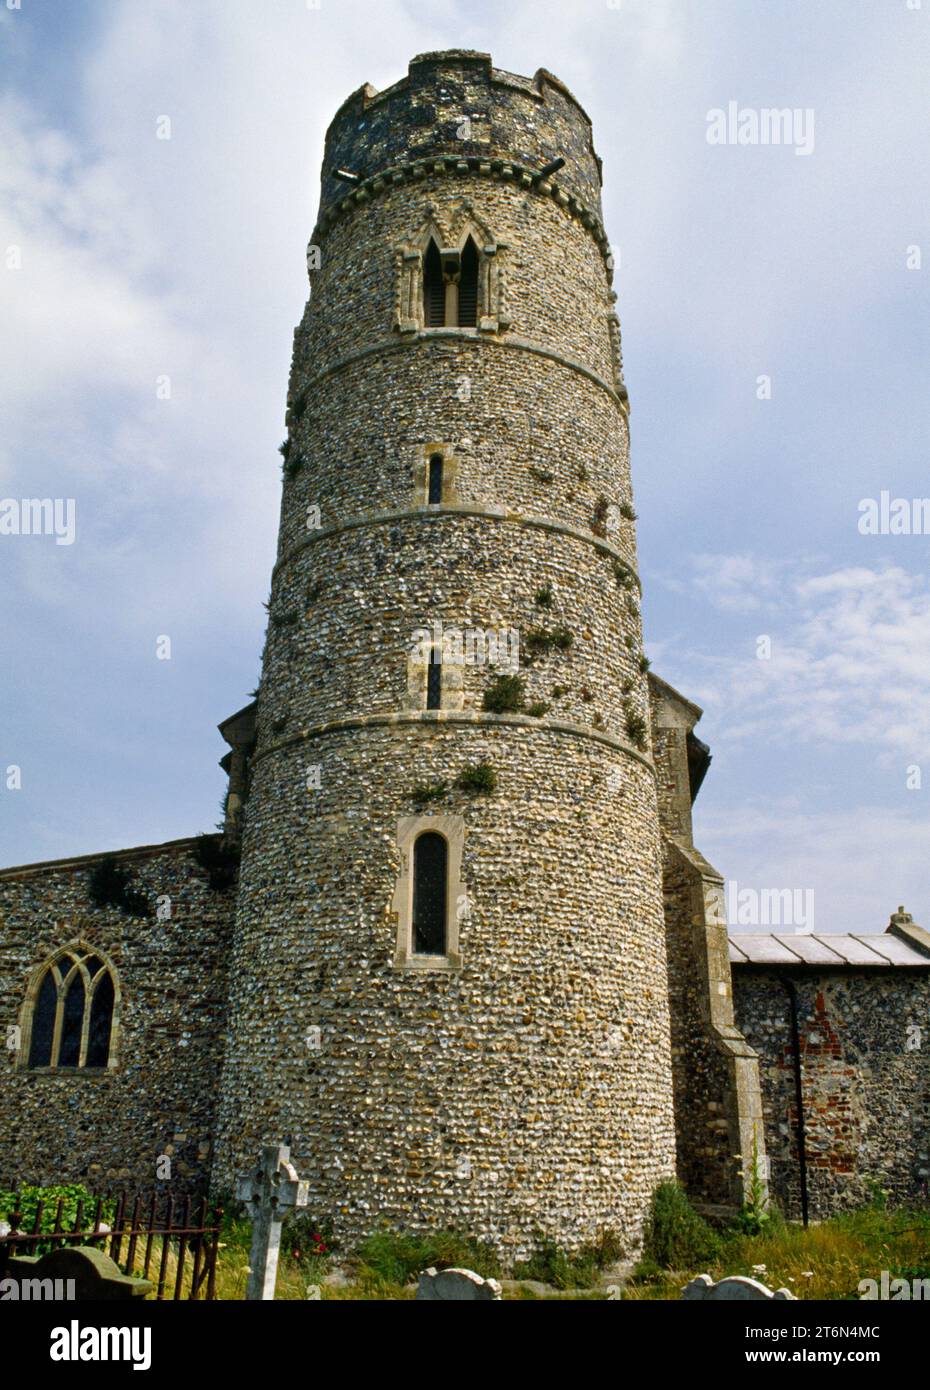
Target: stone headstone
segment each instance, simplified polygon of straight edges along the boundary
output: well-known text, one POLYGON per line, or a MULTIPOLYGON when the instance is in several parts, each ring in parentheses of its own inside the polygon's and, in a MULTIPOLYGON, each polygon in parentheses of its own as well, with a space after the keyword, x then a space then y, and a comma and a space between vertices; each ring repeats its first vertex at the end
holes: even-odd
POLYGON ((60 1247, 41 1256, 15 1256, 8 1260, 5 1280, 14 1280, 18 1286, 17 1292, 4 1290, 4 1298, 17 1297, 21 1300, 36 1301, 47 1297, 81 1301, 114 1301, 145 1297, 154 1288, 150 1281, 125 1275, 118 1266, 104 1251, 91 1247, 60 1247))
POLYGON ((416 1300, 437 1301, 500 1301, 502 1297, 501 1284, 496 1280, 483 1278, 471 1270, 459 1268, 451 1268, 439 1271, 431 1267, 420 1274, 416 1296, 416 1300))
POLYGON ((682 1291, 681 1300, 744 1300, 754 1301, 771 1300, 788 1300, 797 1301, 796 1296, 786 1289, 781 1288, 773 1292, 757 1280, 742 1276, 729 1276, 715 1283, 709 1275, 704 1274, 693 1279, 682 1291))
POLYGON ((308 1183, 298 1179, 297 1172, 289 1161, 289 1146, 275 1145, 265 1148, 260 1162, 253 1171, 238 1178, 236 1195, 246 1206, 253 1227, 246 1300, 274 1300, 282 1221, 287 1211, 307 1206, 308 1183))

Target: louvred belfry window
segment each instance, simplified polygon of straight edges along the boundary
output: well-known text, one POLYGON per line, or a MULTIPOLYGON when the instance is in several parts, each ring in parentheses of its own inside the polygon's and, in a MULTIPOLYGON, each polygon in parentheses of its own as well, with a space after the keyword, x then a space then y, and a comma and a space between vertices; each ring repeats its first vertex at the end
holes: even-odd
POLYGON ((445 323, 445 285, 439 250, 434 240, 430 240, 424 259, 423 269, 424 323, 425 327, 442 327, 445 323))
POLYGON ((477 327, 479 255, 474 240, 469 236, 462 251, 458 298, 458 325, 464 327, 477 327))

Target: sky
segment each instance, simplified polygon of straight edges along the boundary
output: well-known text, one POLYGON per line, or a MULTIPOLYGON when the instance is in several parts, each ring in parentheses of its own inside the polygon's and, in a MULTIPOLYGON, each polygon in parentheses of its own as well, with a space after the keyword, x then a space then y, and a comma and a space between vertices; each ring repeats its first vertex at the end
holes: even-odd
POLYGON ((695 809, 695 841, 731 886, 811 892, 817 931, 880 932, 899 903, 930 928, 930 598, 928 546, 914 499, 929 497, 927 355, 930 332, 930 0, 588 0, 502 4, 377 0, 157 0, 0 0, 0 498, 74 498, 74 540, 1 534, 0 865, 155 843, 215 828, 224 787, 217 722, 245 704, 257 681, 280 498, 279 454, 292 335, 307 295, 305 247, 314 225, 324 130, 341 101, 363 83, 390 86, 416 53, 457 46, 490 52, 496 66, 531 76, 541 66, 560 75, 588 111, 604 167, 604 214, 617 268, 648 653, 655 671, 706 710, 697 728, 714 757, 695 809), (713 115, 734 105, 745 124, 766 108, 798 112, 787 143, 712 143, 713 115), (873 500, 880 534, 864 534, 873 500))

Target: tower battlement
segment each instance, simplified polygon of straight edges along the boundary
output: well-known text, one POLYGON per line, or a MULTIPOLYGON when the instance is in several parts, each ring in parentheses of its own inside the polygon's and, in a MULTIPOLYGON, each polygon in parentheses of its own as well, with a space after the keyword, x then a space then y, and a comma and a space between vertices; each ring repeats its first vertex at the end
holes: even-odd
POLYGON ((590 119, 564 83, 541 67, 531 80, 493 67, 490 55, 457 49, 419 55, 410 62, 407 76, 380 92, 367 83, 355 91, 339 109, 327 132, 322 173, 320 219, 352 194, 351 185, 335 171, 356 176, 360 185, 378 179, 403 177, 409 165, 447 157, 475 168, 495 160, 515 167, 515 177, 533 178, 559 157, 566 162, 555 176, 558 190, 600 223, 601 162, 594 148, 590 119))

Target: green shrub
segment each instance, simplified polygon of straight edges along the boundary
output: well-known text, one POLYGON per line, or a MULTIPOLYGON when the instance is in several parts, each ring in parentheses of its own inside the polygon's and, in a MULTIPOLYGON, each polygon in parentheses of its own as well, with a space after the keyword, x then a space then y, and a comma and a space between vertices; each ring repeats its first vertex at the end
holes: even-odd
POLYGON ((485 761, 464 769, 458 778, 457 785, 461 790, 471 793, 482 794, 490 794, 495 791, 498 783, 497 774, 492 765, 485 761))
POLYGON ((619 507, 620 516, 630 521, 634 521, 637 519, 637 515, 630 503, 621 503, 619 507))
POLYGON ((271 615, 271 621, 272 625, 276 630, 295 625, 299 622, 300 614, 294 610, 286 610, 271 615))
MULTIPOLYGON (((75 1225, 79 1201, 83 1202, 82 1227, 88 1229, 92 1228, 96 1212, 97 1199, 81 1183, 48 1186, 25 1186, 20 1189, 18 1206, 21 1217, 20 1230, 32 1232, 39 1201, 44 1202, 40 1233, 54 1231, 58 1202, 62 1200, 61 1228, 68 1231, 75 1225)), ((9 1221, 17 1208, 16 1193, 9 1191, 0 1191, 0 1218, 9 1221)), ((116 1203, 109 1198, 101 1204, 101 1222, 112 1224, 116 1203)))
POLYGON ((707 1222, 694 1211, 682 1187, 676 1181, 662 1183, 655 1191, 645 1231, 642 1268, 654 1267, 681 1270, 690 1270, 713 1258, 719 1248, 719 1238, 707 1222))
POLYGON ((553 596, 553 591, 551 585, 547 583, 542 589, 538 590, 535 596, 535 602, 537 606, 547 609, 552 608, 553 596))
POLYGON ((483 697, 483 709, 487 712, 501 713, 506 712, 516 712, 523 709, 524 699, 524 682, 521 677, 514 675, 500 675, 485 691, 483 697))
POLYGON ((527 707, 527 712, 531 717, 540 718, 550 711, 551 706, 547 703, 543 702, 534 702, 527 707))

